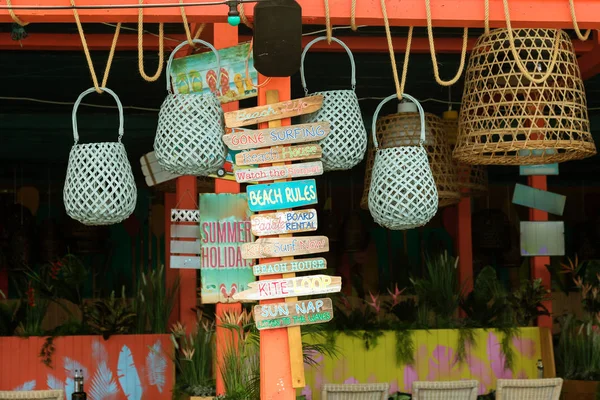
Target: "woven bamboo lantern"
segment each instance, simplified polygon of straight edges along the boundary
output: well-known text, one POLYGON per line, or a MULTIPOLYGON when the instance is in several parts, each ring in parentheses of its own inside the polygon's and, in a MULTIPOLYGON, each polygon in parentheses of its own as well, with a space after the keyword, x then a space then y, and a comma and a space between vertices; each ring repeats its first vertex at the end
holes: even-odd
MULTIPOLYGON (((456 166, 459 186, 462 196, 468 196, 472 197, 485 194, 488 190, 488 182, 487 167, 483 165, 470 165, 460 162, 456 162, 456 166)), ((458 131, 458 111, 450 110, 443 113, 443 121, 447 140, 451 148, 455 148, 458 131)))
MULTIPOLYGON (((460 193, 455 164, 451 156, 451 149, 446 139, 446 135, 443 121, 436 115, 425 113, 426 137, 424 146, 427 152, 429 163, 437 188, 440 208, 460 202, 460 193)), ((411 103, 399 103, 398 113, 378 118, 376 125, 376 136, 381 148, 404 146, 418 146, 420 137, 420 120, 415 106, 411 103)), ((374 151, 370 142, 367 157, 364 192, 361 201, 361 207, 367 209, 368 195, 371 184, 371 178, 374 159, 374 151)))
POLYGON ((551 29, 496 29, 480 37, 472 50, 466 73, 459 123, 459 131, 453 157, 467 164, 519 165, 552 163, 584 158, 595 154, 596 150, 590 131, 584 87, 573 46, 569 37, 564 31, 551 29))

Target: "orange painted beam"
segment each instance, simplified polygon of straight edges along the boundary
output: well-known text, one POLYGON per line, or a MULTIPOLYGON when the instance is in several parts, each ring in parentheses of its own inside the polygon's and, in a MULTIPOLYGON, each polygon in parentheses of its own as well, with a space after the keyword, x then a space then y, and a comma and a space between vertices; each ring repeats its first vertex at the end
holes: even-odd
MULTIPOLYGON (((0 50, 18 50, 31 51, 35 50, 54 51, 82 51, 81 42, 78 34, 34 34, 21 41, 13 41, 9 35, 0 35, 0 50)), ((335 36, 341 40, 355 53, 388 53, 386 37, 335 36)), ((86 39, 90 50, 109 51, 114 34, 87 34, 86 39)), ((437 38, 435 44, 437 53, 449 53, 460 54, 462 47, 462 38, 437 38)), ((137 51, 137 34, 120 34, 116 50, 127 51, 137 51)), ((310 52, 344 52, 343 48, 334 44, 328 45, 325 40, 314 44, 311 48, 310 52)), ((427 38, 412 38, 411 53, 429 53, 429 43, 427 38)), ((577 54, 585 54, 593 50, 596 42, 592 39, 585 42, 577 40, 573 42, 577 54)), ((187 38, 182 34, 171 35, 165 42, 165 49, 167 53, 187 38)), ((158 37, 147 34, 144 37, 144 50, 158 50, 158 37)), ((399 53, 406 52, 406 38, 394 38, 394 50, 399 53)), ((313 36, 304 36, 302 41, 304 46, 315 37, 313 36)), ((472 38, 468 40, 468 52, 474 46, 476 39, 472 38)), ((251 41, 251 36, 239 36, 239 42, 251 41)), ((206 38, 209 34, 210 27, 206 26, 206 38)))
MULTIPOLYGON (((570 28, 573 26, 567 0, 509 0, 512 23, 514 27, 525 27, 570 28)), ((444 27, 484 27, 484 2, 480 0, 431 0, 431 9, 433 26, 444 27)), ((73 13, 67 0, 13 0, 12 5, 17 16, 26 22, 39 23, 73 23, 73 13), (36 9, 16 9, 19 7, 31 7, 36 9), (64 7, 58 10, 51 10, 57 6, 64 7)), ((83 23, 118 22, 132 23, 137 21, 137 8, 117 8, 113 6, 136 5, 134 0, 77 0, 77 6, 96 6, 108 3, 114 8, 102 9, 80 9, 79 14, 83 23)), ((388 1, 387 8, 390 24, 394 26, 426 26, 426 14, 423 0, 388 1)), ((189 22, 226 23, 228 8, 225 4, 206 6, 187 6, 186 11, 189 22)), ((575 5, 580 28, 600 29, 600 2, 596 0, 578 0, 575 5)), ((356 23, 361 25, 383 26, 380 0, 361 0, 356 3, 356 23)), ((325 24, 324 2, 312 0, 297 0, 302 8, 303 24, 325 24)), ((179 7, 155 8, 145 13, 145 22, 150 23, 164 22, 169 23, 181 22, 181 16, 179 7)), ((348 25, 350 21, 351 0, 329 0, 331 22, 335 25, 348 25)), ((495 27, 505 26, 505 21, 502 0, 490 0, 490 26, 495 27)), ((13 22, 4 2, 0 6, 0 23, 13 22)), ((178 0, 146 0, 145 4, 179 4, 178 0)), ((253 21, 253 3, 246 5, 246 15, 253 21)), ((184 3, 201 2, 201 0, 185 0, 184 3)))
POLYGON ((592 44, 592 48, 582 56, 578 58, 578 61, 582 77, 585 80, 590 78, 600 73, 600 36, 596 30, 593 35, 593 39, 586 41, 592 44))
MULTIPOLYGON (((175 283, 179 274, 179 270, 170 268, 170 261, 171 227, 171 209, 176 208, 177 201, 175 193, 164 193, 165 225, 165 253, 164 251, 165 259, 165 277, 166 287, 169 288, 175 283)), ((169 320, 169 328, 179 320, 179 298, 177 293, 176 301, 174 301, 174 305, 169 320)))

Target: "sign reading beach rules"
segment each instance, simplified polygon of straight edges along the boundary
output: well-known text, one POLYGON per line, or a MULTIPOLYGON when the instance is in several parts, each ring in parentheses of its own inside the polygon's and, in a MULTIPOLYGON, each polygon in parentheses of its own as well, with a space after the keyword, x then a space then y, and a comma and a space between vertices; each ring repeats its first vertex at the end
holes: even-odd
POLYGON ((265 305, 258 305, 254 307, 254 318, 258 329, 272 329, 286 327, 328 322, 333 318, 333 308, 331 299, 327 298, 321 299, 315 299, 291 302, 267 304, 265 305))
POLYGON ((283 182, 268 184, 250 185, 247 187, 248 203, 250 210, 254 212, 263 211, 279 210, 308 205, 317 204, 317 191, 315 179, 302 180, 283 182))

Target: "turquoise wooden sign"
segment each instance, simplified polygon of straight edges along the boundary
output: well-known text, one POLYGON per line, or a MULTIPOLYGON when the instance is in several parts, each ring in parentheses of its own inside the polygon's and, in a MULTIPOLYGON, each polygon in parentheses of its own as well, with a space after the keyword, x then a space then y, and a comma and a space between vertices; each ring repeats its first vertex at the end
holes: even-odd
POLYGON ((268 184, 251 185, 247 186, 247 192, 249 209, 254 212, 286 209, 314 204, 318 203, 317 196, 316 182, 313 178, 306 180, 300 180, 268 184))
POLYGON ((525 176, 536 176, 555 175, 559 175, 559 170, 558 163, 554 163, 552 164, 530 165, 524 165, 520 166, 520 175, 525 176))
POLYGON ((526 207, 533 208, 557 215, 562 216, 566 200, 565 196, 543 190, 537 189, 526 185, 516 184, 512 200, 513 204, 521 205, 526 207))

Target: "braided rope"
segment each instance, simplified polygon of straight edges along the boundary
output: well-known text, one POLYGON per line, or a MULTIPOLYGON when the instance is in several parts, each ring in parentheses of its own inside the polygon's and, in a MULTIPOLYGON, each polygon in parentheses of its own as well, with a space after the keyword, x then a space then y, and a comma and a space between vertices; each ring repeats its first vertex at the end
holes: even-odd
POLYGON ((508 0, 503 0, 504 10, 506 20, 508 40, 511 52, 520 71, 524 76, 532 82, 537 84, 544 83, 552 73, 555 67, 558 58, 560 38, 560 30, 556 31, 555 43, 550 64, 545 74, 541 78, 537 79, 532 76, 527 69, 520 58, 515 46, 515 42, 510 20, 510 16, 508 4, 508 0))
POLYGON ((489 0, 484 0, 484 32, 485 34, 489 34, 490 30, 489 19, 489 12, 490 14, 489 5, 489 0))
POLYGON ((579 28, 577 21, 574 4, 574 0, 569 0, 569 4, 571 16, 573 23, 574 30, 577 36, 581 41, 586 41, 589 37, 592 29, 588 29, 585 34, 582 34, 580 29, 579 28))
POLYGON ((106 87, 106 86, 115 52, 121 27, 121 23, 117 24, 115 31, 103 77, 102 84, 99 86, 97 77, 85 36, 78 12, 76 8, 74 0, 70 0, 71 4, 73 7, 73 12, 75 20, 81 40, 83 49, 84 51, 94 86, 97 93, 103 93, 102 88, 106 87))
POLYGON ((354 32, 355 31, 357 30, 356 19, 356 4, 357 0, 352 0, 351 5, 351 28, 354 32))
POLYGON ((463 41, 461 57, 459 68, 454 78, 448 81, 444 81, 440 78, 436 54, 435 53, 435 47, 432 29, 432 18, 431 13, 430 0, 425 0, 427 19, 427 26, 431 57, 432 59, 434 76, 437 83, 443 86, 451 86, 457 82, 460 78, 464 69, 465 64, 468 36, 468 28, 465 27, 463 31, 463 41))
POLYGON ((13 21, 19 25, 23 27, 28 25, 30 23, 22 21, 19 17, 18 18, 12 9, 12 5, 11 0, 6 0, 8 11, 13 21))
POLYGON ((325 15, 326 29, 327 43, 331 45, 332 32, 332 28, 330 18, 329 0, 324 0, 325 15))
POLYGON ((408 65, 411 46, 413 33, 413 26, 409 27, 404 61, 401 80, 398 79, 398 75, 390 28, 385 1, 386 0, 381 0, 381 5, 386 35, 387 39, 393 74, 398 99, 401 100, 405 85, 408 65))
MULTIPOLYGON (((141 77, 148 82, 153 82, 159 79, 162 72, 164 61, 164 23, 159 23, 159 49, 158 53, 159 57, 157 69, 155 74, 151 76, 148 76, 145 71, 144 64, 143 37, 143 9, 141 6, 138 10, 138 67, 141 77)), ((139 0, 139 4, 142 5, 145 0, 139 0)))
POLYGON ((195 48, 195 47, 192 36, 190 30, 184 5, 183 4, 183 0, 179 0, 181 13, 183 24, 188 43, 191 47, 195 48))
POLYGON ((238 13, 239 11, 240 18, 243 24, 247 26, 248 28, 253 29, 253 25, 247 18, 246 13, 245 15, 244 3, 240 3, 238 9, 238 13))

